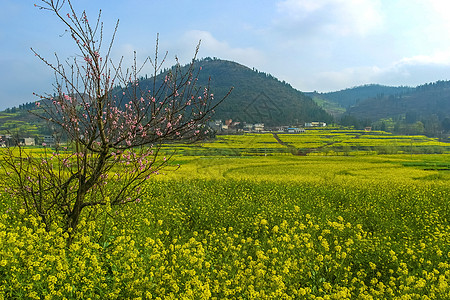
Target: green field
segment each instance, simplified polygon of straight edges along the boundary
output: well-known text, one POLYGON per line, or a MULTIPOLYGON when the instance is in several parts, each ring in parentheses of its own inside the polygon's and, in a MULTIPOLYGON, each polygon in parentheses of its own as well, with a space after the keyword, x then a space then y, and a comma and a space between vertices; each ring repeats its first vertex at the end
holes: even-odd
POLYGON ((208 142, 188 145, 163 145, 165 155, 174 154, 170 164, 162 174, 149 179, 143 187, 145 195, 140 202, 123 207, 103 207, 94 220, 87 211, 75 241, 67 248, 65 241, 68 234, 59 229, 46 232, 37 218, 30 215, 4 191, 0 195, 0 299, 164 299, 450 299, 450 145, 424 136, 396 136, 383 132, 337 130, 313 130, 294 135, 278 134, 279 143, 272 134, 221 136, 208 142))

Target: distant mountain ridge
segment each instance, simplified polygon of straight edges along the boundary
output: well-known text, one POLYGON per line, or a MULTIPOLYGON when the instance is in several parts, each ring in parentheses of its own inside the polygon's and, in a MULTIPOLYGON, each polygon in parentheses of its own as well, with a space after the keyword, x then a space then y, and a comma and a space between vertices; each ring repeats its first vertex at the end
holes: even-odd
POLYGON ((316 102, 320 103, 323 108, 335 116, 340 116, 348 109, 358 104, 359 102, 369 98, 377 98, 394 95, 399 95, 413 91, 415 88, 403 86, 397 87, 380 85, 378 84, 368 84, 366 85, 358 86, 338 91, 322 93, 318 92, 309 92, 305 94, 313 98, 316 102))
POLYGON ((343 125, 361 128, 365 126, 372 126, 376 129, 393 131, 397 133, 438 135, 441 133, 450 132, 450 81, 438 81, 433 83, 429 83, 415 87, 393 87, 374 84, 360 86, 338 91, 326 93, 311 92, 306 94, 313 98, 320 106, 336 117, 337 122, 343 125))
POLYGON ((391 119, 395 121, 402 121, 406 124, 413 124, 419 122, 425 126, 425 132, 434 135, 440 132, 450 132, 450 81, 438 81, 436 82, 419 86, 406 93, 395 95, 385 96, 374 98, 368 98, 347 110, 346 115, 361 119, 366 119, 374 122, 385 119, 391 119))
POLYGON ((356 116, 360 118, 367 118, 373 120, 405 114, 413 114, 425 116, 434 114, 443 117, 450 115, 450 81, 438 81, 438 82, 422 85, 403 93, 394 95, 384 95, 377 97, 371 97, 359 102, 355 105, 347 110, 347 114, 356 116))

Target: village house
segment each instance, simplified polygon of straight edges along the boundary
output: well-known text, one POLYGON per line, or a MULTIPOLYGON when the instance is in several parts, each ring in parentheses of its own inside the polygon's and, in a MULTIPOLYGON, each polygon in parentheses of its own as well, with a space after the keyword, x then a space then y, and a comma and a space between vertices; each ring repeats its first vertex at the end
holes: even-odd
POLYGON ((0 135, 0 147, 10 147, 18 145, 23 146, 33 146, 37 143, 35 143, 35 138, 30 137, 24 138, 14 138, 13 136, 9 135, 0 135))
POLYGON ((223 126, 222 120, 214 120, 216 121, 212 121, 208 122, 208 126, 213 130, 216 132, 218 132, 222 130, 222 126, 223 126))
POLYGON ((0 135, 0 147, 8 147, 13 145, 12 143, 12 139, 10 135, 0 135))
POLYGON ((312 122, 308 122, 303 125, 306 127, 326 127, 327 124, 324 122, 319 122, 316 121, 312 122))
POLYGON ((305 131, 305 129, 304 128, 290 127, 286 129, 285 132, 290 133, 304 133, 305 131))
POLYGON ((51 146, 55 145, 55 138, 52 136, 44 136, 43 143, 42 145, 45 146, 51 146))
POLYGON ((256 132, 260 132, 264 131, 264 123, 257 123, 253 125, 253 131, 256 132))
POLYGON ((27 137, 29 138, 19 138, 18 141, 21 146, 35 146, 36 142, 35 144, 35 138, 27 137))

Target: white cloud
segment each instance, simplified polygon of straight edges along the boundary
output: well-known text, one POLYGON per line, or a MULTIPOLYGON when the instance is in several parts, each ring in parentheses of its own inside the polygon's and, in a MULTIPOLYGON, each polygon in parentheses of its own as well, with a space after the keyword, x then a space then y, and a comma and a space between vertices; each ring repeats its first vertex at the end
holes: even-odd
POLYGON ((301 1, 297 0, 285 0, 278 3, 278 12, 294 20, 299 20, 305 18, 310 14, 316 11, 322 9, 326 1, 316 0, 318 1, 310 0, 301 1))
POLYGON ((450 24, 450 20, 448 18, 448 12, 450 9, 450 2, 447 0, 429 0, 425 2, 428 3, 429 3, 434 10, 437 14, 443 16, 446 20, 448 24, 450 24))
POLYGON ((394 36, 398 42, 397 46, 404 53, 414 54, 414 52, 422 53, 430 49, 437 50, 442 50, 450 47, 450 40, 447 38, 450 34, 450 19, 447 14, 450 9, 450 2, 447 0, 403 0, 391 1, 391 4, 387 4, 388 0, 384 0, 385 4, 384 8, 389 16, 387 23, 389 23, 389 34, 394 36))
POLYGON ((450 2, 447 0, 429 0, 429 9, 431 10, 429 20, 431 24, 427 34, 434 35, 436 40, 441 41, 447 41, 450 34, 450 18, 448 17, 448 13, 450 10, 450 2))
POLYGON ((278 3, 278 16, 274 23, 279 27, 292 30, 294 32, 315 34, 319 33, 336 35, 341 36, 347 36, 352 35, 365 36, 380 29, 383 24, 383 17, 381 11, 381 3, 377 0, 285 0, 278 3))
POLYGON ((446 51, 439 51, 431 55, 418 55, 410 57, 406 57, 395 63, 394 64, 395 67, 398 67, 412 65, 450 65, 450 50, 446 51))

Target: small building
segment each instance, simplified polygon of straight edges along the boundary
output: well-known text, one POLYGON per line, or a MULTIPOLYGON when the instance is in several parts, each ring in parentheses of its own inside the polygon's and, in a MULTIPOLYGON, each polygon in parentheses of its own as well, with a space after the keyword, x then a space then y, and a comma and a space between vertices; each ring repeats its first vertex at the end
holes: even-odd
POLYGON ((44 136, 43 143, 42 145, 45 146, 51 146, 55 145, 55 138, 52 136, 44 136))
POLYGON ((305 129, 304 128, 290 127, 286 129, 286 132, 289 133, 301 133, 305 132, 305 129))
POLYGON ((208 126, 213 130, 216 131, 216 132, 221 130, 222 128, 222 124, 223 126, 222 120, 214 120, 216 121, 212 121, 208 122, 208 126))
POLYGON ((248 132, 252 131, 253 127, 253 124, 244 123, 243 126, 244 131, 248 132))
POLYGON ((26 138, 19 138, 18 141, 21 146, 34 146, 35 144, 35 139, 30 137, 26 138))
POLYGON ((257 132, 261 132, 264 131, 264 123, 257 123, 253 125, 253 131, 257 132))
POLYGON ((0 135, 0 147, 9 147, 16 146, 18 140, 12 136, 10 135, 0 135))
POLYGON ((308 127, 326 127, 327 124, 325 122, 321 122, 313 121, 315 122, 311 122, 305 123, 305 125, 303 126, 308 127))
POLYGON ((30 137, 24 138, 20 138, 14 137, 10 135, 0 135, 0 147, 4 147, 23 146, 33 146, 37 143, 35 143, 35 138, 30 137))

